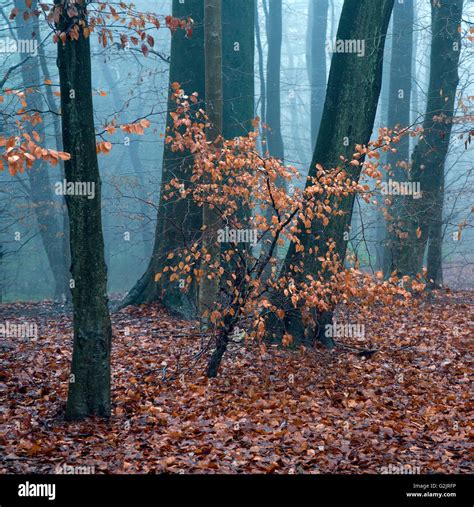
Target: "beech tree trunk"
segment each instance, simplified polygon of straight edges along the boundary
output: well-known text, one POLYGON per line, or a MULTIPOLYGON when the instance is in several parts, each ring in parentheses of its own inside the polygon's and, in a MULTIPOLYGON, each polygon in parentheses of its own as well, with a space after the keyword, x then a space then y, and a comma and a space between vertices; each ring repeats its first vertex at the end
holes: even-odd
MULTIPOLYGON (((387 127, 392 129, 398 125, 402 128, 407 128, 410 124, 411 95, 412 81, 412 64, 414 17, 414 11, 413 0, 406 0, 402 3, 395 2, 393 13, 393 28, 390 70, 390 82, 387 127)), ((398 242, 397 233, 400 224, 402 204, 405 196, 384 196, 386 201, 391 201, 388 211, 391 217, 390 221, 386 225, 386 238, 384 244, 383 272, 388 276, 396 268, 393 261, 393 251, 398 242)), ((390 179, 395 182, 403 182, 409 179, 408 165, 410 156, 409 151, 409 136, 403 136, 395 146, 397 150, 394 154, 391 150, 387 155, 387 162, 390 166, 390 171, 385 178, 386 182, 390 179)))
MULTIPOLYGON (((108 308, 107 288, 107 272, 104 256, 104 248, 101 218, 101 183, 98 165, 94 124, 91 79, 90 40, 84 37, 82 27, 78 41, 68 37, 64 43, 59 40, 57 58, 60 80, 62 127, 64 150, 72 156, 65 164, 65 174, 68 182, 91 182, 95 188, 95 197, 90 200, 87 196, 67 195, 66 200, 69 214, 71 259, 71 272, 74 285, 72 289, 74 338, 72 363, 65 419, 74 420, 90 416, 109 417, 111 412, 111 369, 110 365, 112 332, 108 308)), ((63 12, 56 29, 66 32, 72 19, 63 12)), ((76 2, 80 20, 88 21, 83 2, 76 2)), ((56 7, 62 5, 61 0, 55 0, 56 7)))
POLYGON ((444 168, 451 134, 457 87, 459 82, 458 69, 461 46, 461 35, 459 28, 462 17, 463 0, 432 0, 431 12, 432 16, 432 32, 430 76, 426 112, 423 125, 424 132, 413 152, 410 179, 414 183, 419 182, 422 197, 418 199, 405 199, 401 228, 405 236, 401 238, 394 250, 395 264, 400 274, 412 276, 422 273, 424 255, 428 241, 432 250, 429 256, 428 281, 432 278, 435 285, 441 282, 441 230, 444 193, 444 168))
MULTIPOLYGON (((260 21, 258 7, 258 0, 254 0, 255 4, 255 36, 258 55, 258 67, 260 86, 260 120, 262 125, 266 124, 266 88, 264 66, 264 58, 261 38, 260 21)), ((266 151, 265 132, 262 128, 261 131, 261 140, 262 152, 266 151)))
MULTIPOLYGON (((333 54, 322 119, 317 141, 309 173, 310 177, 316 175, 316 163, 328 169, 338 167, 341 155, 350 160, 357 144, 368 144, 372 132, 381 86, 383 62, 383 53, 386 35, 394 0, 382 0, 376 3, 371 0, 345 0, 336 39, 363 41, 365 45, 363 57, 353 53, 337 53, 333 54)), ((299 235, 306 252, 311 248, 319 248, 318 252, 320 256, 324 256, 328 249, 327 242, 331 237, 335 242, 337 252, 341 259, 345 258, 347 243, 343 238, 351 222, 354 200, 354 194, 342 199, 329 199, 332 210, 336 206, 345 213, 341 216, 333 216, 327 226, 317 220, 313 222, 311 232, 299 235)), ((300 307, 293 310, 291 301, 277 293, 274 298, 276 304, 281 306, 283 300, 286 316, 282 327, 279 321, 270 322, 269 333, 279 338, 284 331, 291 334, 296 342, 312 341, 314 335, 329 347, 333 346, 332 340, 324 337, 324 326, 332 321, 332 313, 317 316, 318 326, 313 330, 305 330, 302 320, 300 307)), ((292 242, 287 254, 283 268, 283 273, 302 259, 292 242)), ((314 256, 305 256, 303 277, 306 273, 317 273, 321 271, 321 266, 314 256)), ((352 180, 358 181, 360 174, 360 167, 348 166, 345 171, 352 180)))
POLYGON ((255 21, 255 0, 222 0, 222 66, 223 94, 225 98, 223 105, 223 134, 225 139, 231 139, 238 136, 242 136, 253 130, 252 121, 255 115, 254 109, 255 79, 254 59, 255 43, 254 33, 255 21))
POLYGON ((266 120, 268 128, 266 136, 270 155, 283 161, 284 157, 284 147, 281 129, 281 99, 280 95, 281 91, 281 60, 282 38, 282 0, 270 0, 269 4, 268 37, 267 85, 267 93, 266 120))
MULTIPOLYGON (((207 140, 213 143, 222 135, 223 125, 223 92, 222 69, 222 14, 221 0, 204 0, 205 81, 206 93, 206 112, 209 120, 210 126, 207 132, 207 140)), ((204 265, 199 287, 199 312, 202 323, 206 328, 209 316, 216 303, 219 286, 219 279, 216 274, 209 270, 208 265, 204 265)), ((209 254, 211 258, 210 263, 219 262, 220 245, 217 241, 217 229, 219 225, 219 217, 215 210, 206 204, 203 204, 203 255, 209 254)), ((218 144, 214 147, 218 150, 218 144)))

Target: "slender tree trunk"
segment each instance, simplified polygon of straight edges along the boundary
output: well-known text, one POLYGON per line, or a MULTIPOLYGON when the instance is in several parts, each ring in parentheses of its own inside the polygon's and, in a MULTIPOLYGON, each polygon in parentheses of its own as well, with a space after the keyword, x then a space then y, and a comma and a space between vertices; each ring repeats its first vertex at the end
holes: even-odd
MULTIPOLYGON (((432 234, 432 245, 435 250, 441 248, 441 228, 444 187, 444 166, 449 146, 457 87, 459 82, 458 69, 461 46, 461 34, 459 29, 462 17, 463 0, 432 0, 432 33, 430 75, 426 112, 423 125, 424 133, 413 152, 410 179, 414 183, 419 183, 422 197, 418 199, 405 199, 401 228, 404 235, 394 249, 395 265, 400 274, 414 276, 422 272, 423 260, 428 240, 432 234)), ((429 270, 439 281, 441 252, 436 253, 432 251, 429 270)))
MULTIPOLYGON (((337 167, 340 163, 340 155, 350 160, 357 144, 368 144, 372 131, 381 87, 384 43, 394 0, 382 0, 376 3, 371 0, 345 0, 338 29, 337 39, 365 41, 364 56, 359 56, 355 53, 335 53, 332 59, 325 104, 317 142, 309 172, 310 176, 316 176, 316 163, 328 169, 337 167)), ((310 233, 300 233, 300 240, 306 251, 317 248, 320 256, 324 256, 328 249, 327 241, 332 238, 336 245, 336 251, 341 259, 345 258, 347 243, 343 238, 351 222, 354 200, 354 194, 347 197, 338 199, 330 198, 330 205, 333 210, 336 206, 345 213, 341 216, 332 216, 330 223, 326 226, 318 220, 314 220, 310 233)), ((310 338, 303 325, 300 307, 293 309, 291 302, 278 293, 273 300, 278 305, 284 304, 286 315, 283 330, 278 322, 271 322, 269 332, 278 338, 284 330, 292 334, 296 343, 304 341, 310 338)), ((332 341, 324 338, 324 326, 332 321, 332 313, 317 316, 317 328, 312 331, 326 346, 333 346, 332 341)), ((290 265, 297 265, 301 258, 292 242, 286 257, 282 273, 288 272, 290 265)), ((302 276, 308 273, 318 273, 322 270, 319 262, 312 256, 305 256, 302 276)), ((357 182, 360 175, 360 167, 351 167, 346 169, 347 176, 357 182)))
POLYGON ((275 157, 281 160, 284 160, 284 148, 281 127, 281 60, 282 38, 282 0, 270 0, 269 6, 268 37, 267 85, 267 98, 266 115, 268 130, 267 134, 268 150, 271 156, 275 157))
POLYGON ((310 0, 310 6, 308 10, 308 15, 309 19, 308 26, 309 52, 306 56, 311 90, 311 144, 313 150, 316 143, 323 110, 324 101, 326 90, 326 42, 327 24, 329 9, 329 0, 310 0))
MULTIPOLYGON (((91 79, 90 41, 80 28, 79 40, 72 40, 68 37, 65 42, 58 41, 58 64, 60 81, 63 142, 65 151, 72 156, 65 164, 66 181, 91 183, 95 189, 95 196, 92 200, 85 196, 67 195, 66 200, 70 219, 71 271, 74 286, 72 290, 74 321, 74 344, 66 416, 69 421, 94 415, 109 418, 111 411, 111 372, 110 365, 112 332, 107 302, 107 272, 104 256, 104 247, 101 220, 101 183, 98 165, 94 124, 91 79)), ((72 19, 63 11, 56 28, 62 32, 67 30, 72 19)), ((88 22, 83 0, 76 3, 80 19, 88 22)), ((62 9, 62 0, 55 0, 55 8, 62 9)))
MULTIPOLYGON (((392 47, 393 37, 391 36, 393 32, 392 26, 393 22, 393 15, 389 24, 386 41, 384 49, 384 63, 382 75, 382 83, 375 125, 377 129, 388 125, 388 107, 390 91, 390 76, 392 47)), ((385 206, 383 194, 376 197, 377 201, 378 209, 374 209, 374 214, 376 219, 375 242, 375 270, 379 271, 383 269, 384 250, 384 246, 386 239, 386 222, 382 207, 385 206)), ((387 163, 387 153, 381 153, 380 160, 380 164, 383 168, 387 163)))
MULTIPOLYGON (((260 116, 261 124, 264 125, 266 124, 266 88, 264 68, 264 60, 262 44, 261 40, 260 27, 260 22, 258 12, 258 0, 255 0, 255 34, 258 53, 258 63, 260 87, 260 116)), ((261 141, 262 145, 262 151, 265 151, 266 140, 264 139, 266 138, 264 129, 262 129, 261 141)))
MULTIPOLYGON (((267 101, 266 112, 266 122, 267 130, 266 134, 267 150, 269 155, 278 159, 284 162, 284 147, 281 126, 281 59, 283 30, 282 21, 282 0, 269 0, 269 8, 266 17, 268 21, 267 26, 268 53, 267 56, 267 89, 266 97, 267 101)), ((272 209, 268 208, 266 214, 267 223, 271 223, 272 217, 274 213, 272 209)), ((279 187, 284 188, 286 182, 279 178, 276 183, 279 187)), ((282 257, 282 248, 277 246, 276 257, 282 257)), ((270 249, 269 243, 262 245, 265 250, 270 249)))
POLYGON ((428 280, 432 280, 429 285, 434 288, 439 287, 443 284, 442 258, 443 224, 444 185, 444 173, 440 179, 440 190, 437 197, 439 201, 435 203, 434 211, 430 225, 427 258, 427 276, 428 280))
MULTIPOLYGON (((222 11, 221 0, 204 0, 205 81, 206 93, 206 111, 210 125, 207 133, 208 141, 215 143, 222 134, 223 128, 223 92, 222 69, 222 11)), ((219 280, 216 274, 209 269, 208 265, 204 265, 199 288, 199 313, 204 326, 207 327, 208 317, 216 303, 219 286, 219 280)), ((219 217, 213 208, 204 203, 203 208, 203 255, 210 255, 210 262, 214 263, 219 261, 220 251, 216 230, 219 224, 219 217)), ((218 144, 214 147, 218 150, 218 144)))
MULTIPOLYGON (((54 298, 58 300, 63 299, 68 291, 67 284, 67 270, 64 262, 63 235, 60 211, 60 205, 54 194, 47 167, 43 162, 37 162, 31 170, 27 172, 30 183, 30 194, 33 204, 41 239, 48 259, 55 283, 54 292, 54 298)), ((34 14, 25 19, 22 12, 29 12, 23 0, 15 0, 14 4, 20 11, 20 15, 16 16, 15 20, 18 38, 24 40, 35 39, 39 44, 40 36, 38 18, 34 14)), ((22 80, 25 88, 35 88, 42 84, 40 68, 40 58, 31 56, 21 67, 22 80)), ((27 109, 33 112, 43 110, 40 94, 36 90, 26 95, 27 109)), ((43 140, 46 132, 42 122, 28 129, 30 133, 34 129, 43 140)), ((31 10, 35 10, 37 6, 37 0, 32 3, 31 10)), ((20 54, 20 59, 25 59, 26 54, 20 54)))
MULTIPOLYGON (((412 60, 414 21, 414 11, 413 0, 406 0, 402 3, 395 2, 393 13, 392 48, 391 53, 389 100, 388 108, 387 127, 393 129, 398 125, 402 128, 407 128, 410 124, 411 95, 412 81, 412 60)), ((389 276, 395 267, 393 261, 393 250, 397 242, 397 233, 401 216, 403 196, 386 196, 384 201, 391 201, 388 210, 391 218, 386 225, 386 238, 384 246, 383 272, 389 276)), ((391 168, 385 178, 386 181, 403 182, 408 180, 409 148, 409 136, 403 136, 396 145, 397 152, 389 152, 387 156, 387 163, 391 168)))
MULTIPOLYGON (((255 49, 255 0, 223 0, 222 5, 222 55, 223 105, 223 138, 228 139, 246 135, 253 130, 252 122, 255 115, 254 109, 255 81, 254 57, 255 49)), ((251 209, 241 204, 237 217, 245 224, 251 215, 251 209)), ((223 245, 221 249, 225 250, 227 246, 223 245)))

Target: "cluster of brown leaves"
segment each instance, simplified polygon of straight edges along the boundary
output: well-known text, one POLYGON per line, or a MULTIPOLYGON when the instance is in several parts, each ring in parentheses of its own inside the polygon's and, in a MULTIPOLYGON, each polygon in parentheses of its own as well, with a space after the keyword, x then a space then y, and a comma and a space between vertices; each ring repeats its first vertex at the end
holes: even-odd
MULTIPOLYGON (((339 202, 357 193, 369 202, 372 195, 369 186, 360 184, 351 175, 351 168, 363 164, 364 177, 381 178, 379 166, 380 152, 392 149, 391 143, 397 143, 401 134, 381 128, 379 137, 367 146, 357 144, 350 160, 342 157, 337 167, 316 166, 316 175, 308 177, 307 185, 303 189, 295 188, 299 175, 296 168, 285 165, 274 157, 260 155, 257 146, 258 117, 254 123, 256 131, 235 139, 210 142, 207 136, 209 121, 204 111, 198 108, 197 93, 187 96, 179 83, 172 83, 172 88, 176 109, 170 113, 174 125, 168 129, 166 140, 172 151, 190 153, 193 161, 192 175, 173 179, 165 188, 164 200, 189 200, 199 206, 209 206, 218 218, 199 235, 193 244, 169 253, 162 269, 155 277, 156 282, 165 276, 173 287, 180 279, 182 292, 190 291, 205 277, 219 279, 226 297, 220 299, 209 311, 211 324, 232 331, 240 318, 252 320, 251 337, 261 339, 268 333, 261 310, 282 320, 291 312, 302 306, 311 310, 330 311, 339 303, 346 304, 356 298, 370 306, 374 301, 382 301, 386 304, 409 304, 411 294, 404 289, 395 273, 385 281, 360 272, 358 264, 349 262, 347 269, 333 239, 328 238, 325 250, 318 246, 305 248, 301 240, 303 234, 317 236, 332 220, 344 214, 339 202), (260 247, 260 253, 255 256, 255 250, 239 248, 239 241, 223 247, 219 243, 219 233, 225 225, 236 231, 254 231, 256 237, 255 246, 260 247), (281 272, 279 268, 278 248, 292 243, 299 257, 281 272), (218 255, 212 255, 207 247, 209 242, 217 246, 218 255), (290 193, 284 183, 295 182, 290 193), (242 219, 241 209, 249 210, 242 219)), ((424 285, 414 279, 411 290, 422 290, 424 285)), ((291 343, 292 337, 288 333, 286 342, 291 343)))
MULTIPOLYGON (((38 144, 43 141, 38 133, 31 129, 44 120, 39 113, 32 113, 28 111, 27 95, 33 93, 38 93, 37 89, 29 88, 24 91, 9 89, 5 90, 5 96, 0 95, 0 103, 5 103, 5 97, 10 98, 8 106, 14 111, 15 118, 15 126, 20 135, 0 135, 0 147, 2 151, 0 155, 0 172, 7 166, 12 177, 19 173, 23 173, 25 168, 31 169, 37 160, 42 160, 54 166, 61 160, 65 161, 71 158, 70 154, 64 152, 46 148, 38 144)), ((132 123, 118 125, 115 120, 106 126, 105 131, 112 136, 118 129, 126 133, 141 135, 145 134, 145 130, 151 126, 149 119, 143 118, 132 123)), ((97 153, 109 154, 113 144, 108 141, 99 141, 96 145, 97 153)), ((45 80, 44 84, 48 86, 52 85, 51 80, 45 80)), ((102 91, 98 91, 101 96, 107 95, 102 91)))
POLYGON ((5 97, 10 98, 10 104, 8 105, 14 109, 15 126, 19 135, 0 135, 0 170, 1 172, 6 164, 10 173, 13 177, 18 173, 23 173, 25 167, 32 168, 35 161, 42 160, 54 166, 58 164, 59 160, 70 160, 70 155, 64 152, 46 148, 39 145, 42 140, 39 134, 31 128, 43 121, 41 115, 37 112, 32 113, 28 111, 27 95, 33 93, 38 93, 36 89, 29 88, 24 91, 9 89, 5 90, 5 96, 0 95, 0 103, 5 102, 5 97), (31 134, 27 132, 30 130, 31 134))
MULTIPOLYGON (((93 31, 97 32, 100 44, 105 48, 110 44, 114 44, 114 32, 112 28, 123 27, 130 33, 119 31, 120 47, 124 48, 130 43, 135 46, 139 46, 145 57, 155 47, 155 38, 148 32, 153 29, 157 30, 162 26, 159 17, 151 12, 138 11, 133 3, 120 2, 113 5, 108 2, 93 2, 87 3, 74 0, 65 0, 52 6, 46 3, 40 3, 41 10, 31 10, 31 0, 26 0, 25 5, 28 10, 23 11, 23 18, 28 19, 31 15, 38 16, 43 12, 50 26, 61 27, 54 32, 53 40, 56 44, 59 40, 65 43, 67 39, 78 40, 82 31, 83 37, 88 38, 93 31)), ((173 34, 178 29, 183 29, 188 37, 192 36, 193 24, 193 19, 178 19, 167 15, 164 19, 166 25, 173 34)), ((10 19, 14 19, 21 12, 17 7, 11 10, 10 19)))
MULTIPOLYGON (((151 123, 148 119, 144 118, 132 123, 117 125, 116 121, 114 120, 109 124, 105 126, 105 130, 110 136, 116 133, 118 126, 123 132, 130 133, 139 135, 143 135, 146 129, 150 127, 151 123)), ((101 141, 96 144, 96 152, 98 153, 109 154, 112 149, 112 143, 108 141, 101 141)))
MULTIPOLYGON (((202 373, 206 355, 195 361, 202 339, 192 324, 173 319, 154 306, 127 309, 114 316, 113 366, 113 415, 110 421, 90 420, 79 423, 65 423, 62 418, 67 389, 72 330, 70 321, 62 314, 53 314, 50 304, 4 305, 1 321, 17 322, 36 321, 40 330, 38 341, 2 338, 0 367, 3 390, 0 470, 4 473, 53 473, 57 465, 95 467, 95 473, 379 473, 382 466, 397 465, 420 467, 421 473, 442 473, 473 472, 468 456, 468 435, 472 428, 469 410, 468 336, 473 324, 472 293, 436 294, 432 300, 416 300, 411 308, 401 310, 375 307, 366 322, 365 341, 346 338, 344 345, 379 349, 369 360, 343 348, 332 352, 315 349, 290 350, 272 346, 264 353, 251 342, 231 343, 222 374, 216 379, 208 380, 202 373)), ((353 315, 338 315, 339 322, 353 321, 353 315)))

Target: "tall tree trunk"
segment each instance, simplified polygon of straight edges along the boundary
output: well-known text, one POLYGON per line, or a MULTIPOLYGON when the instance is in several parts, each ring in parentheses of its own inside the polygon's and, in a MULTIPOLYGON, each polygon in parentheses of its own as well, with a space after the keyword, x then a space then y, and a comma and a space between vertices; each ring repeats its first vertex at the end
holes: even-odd
MULTIPOLYGON (((222 134, 223 130, 223 92, 222 69, 222 9, 221 0, 204 0, 205 83, 206 91, 206 111, 210 125, 207 134, 208 141, 215 143, 222 134)), ((219 280, 216 273, 212 273, 209 267, 205 264, 199 287, 199 313, 205 328, 211 311, 215 306, 219 287, 219 280)), ((216 228, 219 224, 219 216, 211 206, 203 204, 203 255, 210 255, 210 263, 218 262, 220 254, 220 246, 217 240, 216 228)), ((218 150, 218 143, 213 147, 218 150)))
MULTIPOLYGON (((353 53, 334 53, 332 60, 323 115, 311 166, 309 172, 309 176, 316 176, 316 163, 328 169, 337 167, 340 163, 340 155, 350 160, 357 144, 368 144, 372 131, 381 87, 384 43, 394 0, 382 0, 376 3, 371 0, 345 0, 340 20, 337 36, 337 40, 354 40, 365 41, 364 56, 353 53)), ((323 257, 328 250, 327 242, 331 237, 336 245, 336 251, 341 259, 345 258, 347 243, 343 238, 351 222, 354 200, 354 193, 342 199, 329 199, 332 210, 337 205, 345 214, 332 217, 330 223, 326 226, 318 220, 314 220, 310 233, 301 233, 299 238, 307 253, 311 249, 319 248, 318 254, 323 257)), ((276 321, 271 323, 273 328, 269 331, 277 337, 285 330, 294 336, 295 342, 305 341, 305 328, 302 321, 300 307, 293 310, 291 302, 279 294, 274 297, 277 304, 285 303, 286 316, 283 330, 276 321)), ((287 272, 291 265, 297 265, 301 260, 301 254, 296 251, 295 243, 291 243, 283 268, 283 273, 287 272)), ((331 322, 332 313, 318 316, 319 327, 314 332, 328 347, 333 344, 324 337, 324 324, 331 322)), ((302 276, 321 272, 321 266, 313 256, 306 256, 302 276)), ((347 175, 354 181, 358 181, 360 174, 360 167, 346 167, 347 175)))
MULTIPOLYGON (((410 124, 411 95, 412 81, 412 60, 414 21, 414 11, 413 0, 405 0, 402 4, 396 0, 393 11, 392 48, 391 53, 389 101, 388 108, 387 127, 392 129, 398 125, 402 128, 407 128, 410 124)), ((386 238, 384 244, 383 272, 389 275, 394 268, 392 251, 397 242, 397 231, 399 227, 403 198, 402 196, 391 196, 385 199, 391 202, 388 211, 391 217, 386 226, 386 238)), ((387 181, 402 182, 408 180, 409 148, 409 135, 402 137, 396 145, 397 152, 388 151, 387 160, 390 170, 385 179, 387 181)))
MULTIPOLYGON (((382 84, 375 124, 377 129, 388 125, 388 107, 390 91, 390 71, 391 67, 390 62, 392 52, 393 38, 391 35, 393 31, 391 27, 393 20, 393 15, 389 24, 387 37, 384 49, 384 63, 382 75, 382 84)), ((375 235, 375 271, 382 270, 384 257, 384 246, 386 239, 386 220, 382 208, 384 205, 384 195, 376 196, 378 208, 374 208, 373 212, 376 220, 375 235)), ((380 163, 383 168, 387 163, 387 153, 381 153, 380 163)))
POLYGON ((329 0, 310 0, 308 12, 308 39, 309 53, 306 54, 311 91, 311 147, 314 149, 318 135, 323 109, 324 101, 326 90, 326 44, 327 24, 329 9, 329 0))
MULTIPOLYGON (((161 277, 160 282, 155 282, 155 275, 166 266, 168 254, 191 244, 198 237, 202 223, 202 209, 189 199, 174 199, 167 201, 163 198, 165 186, 174 178, 189 182, 192 174, 192 160, 187 153, 173 152, 168 144, 164 148, 160 198, 152 257, 144 274, 131 290, 121 305, 138 304, 159 300, 170 310, 186 318, 191 318, 196 315, 196 298, 194 292, 186 294, 181 291, 178 283, 168 281, 167 277, 161 277)), ((202 107, 205 94, 204 65, 204 21, 203 0, 187 0, 184 4, 178 0, 173 0, 173 16, 179 18, 191 17, 195 22, 193 34, 189 39, 181 29, 172 34, 169 81, 170 85, 178 81, 188 95, 197 91, 199 100, 197 107, 202 107)), ((171 99, 168 103, 168 111, 173 111, 177 105, 171 99)), ((171 129, 174 123, 168 113, 166 126, 171 129)))
POLYGON ((223 134, 225 139, 230 139, 238 136, 242 136, 253 130, 252 123, 254 116, 254 100, 255 88, 254 84, 255 18, 255 0, 223 0, 222 5, 222 56, 223 94, 225 98, 223 106, 223 134))
MULTIPOLYGON (((72 291, 74 322, 74 344, 66 416, 69 421, 95 415, 109 418, 111 411, 111 375, 110 363, 112 334, 107 297, 107 272, 104 256, 104 248, 101 218, 101 183, 98 165, 94 124, 91 78, 90 42, 81 28, 78 40, 72 40, 68 37, 64 42, 58 41, 58 63, 60 83, 63 143, 65 151, 72 156, 65 164, 66 181, 91 183, 95 189, 94 199, 77 195, 66 195, 66 201, 70 218, 71 272, 75 285, 72 291)), ((66 32, 72 19, 62 10, 56 29, 66 32)), ((81 20, 88 22, 83 0, 75 4, 81 20)), ((62 0, 55 0, 55 9, 62 9, 62 0)))
MULTIPOLYGON (((459 82, 458 69, 461 46, 461 35, 459 27, 461 23, 463 0, 432 0, 432 30, 430 74, 426 112, 423 125, 424 132, 413 152, 410 179, 413 183, 419 183, 422 197, 418 199, 405 199, 401 228, 404 234, 394 249, 394 264, 401 274, 414 276, 422 272, 424 254, 429 237, 433 248, 441 248, 441 229, 444 188, 444 166, 449 146, 457 87, 459 82)), ((430 254, 430 264, 429 271, 438 279, 433 282, 439 282, 441 252, 430 254)))
MULTIPOLYGON (((263 151, 268 151, 269 155, 278 159, 284 162, 284 146, 281 127, 281 59, 283 32, 282 13, 282 0, 269 0, 268 14, 266 14, 267 24, 267 35, 268 47, 267 60, 266 123, 267 131, 265 137, 267 144, 263 151)), ((275 212, 269 207, 266 212, 267 223, 271 223, 273 213, 275 212)), ((278 177, 276 184, 283 189, 286 185, 286 182, 278 177)), ((282 257, 282 247, 277 247, 276 252, 276 257, 282 257)), ((263 246, 263 249, 268 252, 270 248, 270 242, 267 241, 263 246)))
POLYGON ((429 233, 427 257, 427 279, 433 281, 429 283, 431 287, 440 287, 443 283, 442 257, 443 225, 444 186, 444 173, 440 179, 440 190, 437 197, 438 201, 435 203, 429 233))
MULTIPOLYGON (((67 282, 67 269, 65 263, 62 225, 60 210, 60 204, 54 194, 47 167, 42 161, 35 163, 33 168, 27 172, 30 184, 29 189, 40 234, 54 279, 54 298, 58 300, 63 299, 68 291, 67 282)), ((18 38, 22 40, 34 39, 39 45, 41 38, 38 17, 34 15, 27 17, 21 14, 27 12, 24 0, 15 0, 13 5, 20 10, 20 15, 16 16, 15 20, 18 38)), ((42 84, 40 68, 40 59, 36 56, 28 59, 21 67, 22 80, 25 88, 36 88, 42 84)), ((35 90, 26 95, 27 109, 32 112, 43 110, 41 95, 35 90)), ((35 126, 27 129, 30 133, 35 130, 43 140, 46 132, 43 123, 39 123, 35 126)), ((36 10, 38 1, 34 0, 30 10, 36 10)), ((20 57, 23 61, 28 55, 20 53, 20 57)))
POLYGON ((270 155, 281 160, 284 160, 284 148, 281 127, 281 60, 282 38, 282 0, 269 0, 268 40, 267 82, 267 96, 266 117, 268 129, 267 135, 268 149, 270 155))
MULTIPOLYGON (((258 0, 255 0, 255 35, 258 54, 258 63, 260 87, 260 112, 261 110, 260 119, 262 124, 266 125, 266 88, 264 68, 264 62, 263 49, 261 39, 260 23, 258 5, 258 0)), ((262 128, 261 140, 262 146, 262 152, 266 150, 265 132, 262 128)))
MULTIPOLYGON (((244 136, 254 129, 252 123, 255 115, 254 107, 255 83, 254 55, 255 51, 255 10, 256 0, 223 0, 222 5, 222 55, 223 105, 223 135, 225 139, 231 139, 240 136, 244 136)), ((247 221, 251 213, 248 206, 241 206, 238 212, 238 216, 243 222, 247 221)), ((222 245, 224 251, 226 246, 222 245)))

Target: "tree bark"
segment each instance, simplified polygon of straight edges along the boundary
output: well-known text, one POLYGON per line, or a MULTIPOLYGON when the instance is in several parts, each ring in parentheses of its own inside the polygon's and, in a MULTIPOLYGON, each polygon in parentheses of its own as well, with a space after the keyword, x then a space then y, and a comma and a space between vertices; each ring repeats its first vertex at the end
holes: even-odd
MULTIPOLYGON (((337 167, 340 163, 340 155, 351 161, 356 144, 368 144, 372 132, 381 86, 385 38, 394 0, 382 0, 376 3, 371 0, 345 0, 340 20, 337 36, 337 40, 354 40, 365 41, 364 57, 354 53, 337 53, 333 54, 323 114, 317 142, 308 176, 316 176, 316 163, 328 169, 337 167)), ((341 216, 333 216, 327 226, 317 220, 313 222, 311 232, 299 234, 306 253, 311 249, 318 248, 318 256, 324 256, 328 249, 327 241, 332 238, 336 245, 336 251, 341 259, 345 258, 347 243, 343 237, 351 222, 354 198, 352 194, 342 199, 330 199, 330 205, 333 210, 336 206, 345 213, 341 216)), ((279 306, 283 300, 286 317, 282 327, 277 321, 271 323, 271 333, 278 338, 285 330, 292 334, 296 343, 309 340, 301 315, 301 306, 293 311, 291 302, 277 293, 274 299, 279 306)), ((324 339, 324 325, 332 321, 332 314, 328 313, 317 317, 319 324, 315 332, 320 340, 328 346, 333 346, 332 340, 324 339)), ((292 242, 288 251, 283 268, 283 274, 302 259, 292 242)), ((304 271, 301 275, 318 273, 322 270, 319 263, 312 255, 304 258, 304 271)), ((360 167, 351 166, 345 169, 348 177, 357 182, 360 175, 360 167)))
MULTIPOLYGON (((210 126, 207 132, 207 140, 215 144, 214 148, 218 149, 218 138, 222 136, 223 128, 223 91, 222 68, 222 9, 221 0, 204 0, 205 79, 206 95, 206 112, 209 120, 210 126)), ((199 286, 199 313, 203 326, 207 328, 208 318, 216 303, 219 286, 219 279, 216 273, 212 273, 208 266, 204 264, 202 277, 199 286)), ((209 263, 219 262, 220 245, 217 241, 216 229, 219 225, 219 216, 211 206, 203 204, 203 251, 211 257, 209 263)))
POLYGON ((284 157, 284 147, 281 129, 281 65, 282 33, 282 0, 270 0, 269 7, 268 40, 267 83, 267 96, 266 117, 268 129, 267 136, 268 150, 270 155, 283 161, 284 157))
MULTIPOLYGON (((444 189, 444 167, 449 146, 457 87, 459 82, 458 69, 461 46, 461 34, 459 28, 462 17, 463 0, 432 0, 431 12, 432 16, 432 32, 430 74, 426 112, 423 124, 424 132, 413 152, 410 176, 411 182, 419 182, 422 197, 418 199, 405 199, 401 228, 404 235, 394 249, 395 266, 401 275, 415 276, 422 273, 424 255, 428 239, 435 250, 441 248, 441 230, 444 189)), ((432 280, 439 283, 441 252, 436 253, 432 250, 428 272, 438 280, 432 280)))
POLYGON ((441 179, 440 177, 440 191, 437 197, 439 201, 435 203, 434 212, 432 216, 432 220, 430 225, 427 256, 427 279, 431 280, 430 287, 434 288, 442 286, 443 282, 442 257, 443 225, 444 186, 444 173, 441 179))
MULTIPOLYGON (((413 36, 414 26, 414 9, 413 0, 406 0, 402 3, 395 2, 393 13, 392 47, 390 69, 390 82, 387 127, 392 129, 398 125, 402 128, 407 128, 410 124, 412 73, 413 36)), ((392 196, 384 199, 391 202, 388 211, 391 217, 390 221, 386 225, 386 238, 384 244, 383 272, 388 276, 395 268, 393 260, 393 250, 398 242, 397 233, 401 216, 401 212, 404 196, 392 196)), ((403 136, 396 145, 397 152, 388 152, 387 163, 390 167, 390 171, 385 178, 386 182, 390 179, 395 182, 408 181, 408 172, 403 166, 408 167, 409 161, 409 136, 403 136)))
POLYGON ((222 5, 222 61, 223 93, 225 100, 223 106, 223 134, 225 139, 231 139, 238 136, 243 136, 253 130, 252 123, 254 116, 254 100, 255 88, 254 84, 255 18, 255 0, 223 0, 222 5))
MULTIPOLYGON (((74 325, 74 339, 72 363, 66 412, 66 419, 75 420, 94 415, 109 418, 111 411, 111 369, 110 365, 112 332, 108 308, 107 287, 107 272, 104 256, 104 248, 101 218, 101 183, 98 165, 94 124, 91 77, 90 41, 84 35, 81 27, 78 41, 67 38, 64 43, 58 40, 58 64, 60 80, 62 127, 64 150, 72 156, 65 164, 65 174, 68 182, 89 182, 95 187, 94 199, 78 195, 67 195, 66 200, 70 220, 71 274, 75 285, 72 291, 74 325)), ((56 28, 62 32, 66 32, 72 19, 63 11, 56 28)), ((88 22, 83 0, 76 3, 80 19, 88 22)), ((55 8, 61 8, 62 0, 55 0, 55 8)))
MULTIPOLYGON (((260 21, 258 7, 258 0, 255 0, 255 35, 258 54, 258 63, 260 86, 260 120, 262 125, 266 125, 266 88, 264 68, 264 62, 263 49, 261 39, 260 21)), ((261 133, 262 152, 265 151, 265 132, 262 128, 261 133)))

